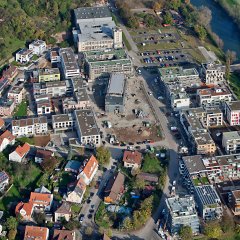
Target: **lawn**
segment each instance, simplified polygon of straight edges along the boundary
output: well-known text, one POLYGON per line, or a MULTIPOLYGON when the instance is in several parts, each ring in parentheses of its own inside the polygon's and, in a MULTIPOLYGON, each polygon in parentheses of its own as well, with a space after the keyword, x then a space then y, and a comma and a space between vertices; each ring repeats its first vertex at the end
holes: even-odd
POLYGON ((18 117, 27 116, 27 109, 28 105, 26 100, 23 101, 16 107, 15 112, 13 116, 18 117))
POLYGON ((10 203, 18 201, 19 198, 20 200, 20 196, 21 196, 17 188, 13 185, 9 191, 0 201, 0 210, 6 211, 8 208, 8 206, 10 203))
POLYGON ((139 44, 136 46, 140 49, 139 50, 143 51, 156 50, 156 49, 163 50, 168 49, 166 50, 171 49, 182 49, 182 47, 180 43, 181 42, 172 42, 162 41, 156 44, 147 44, 144 46, 143 46, 140 44, 139 44))
POLYGON ((123 41, 125 45, 129 52, 130 50, 131 52, 132 47, 131 49, 131 46, 128 41, 124 33, 122 33, 123 41))
POLYGON ((17 141, 21 143, 21 144, 26 143, 30 144, 31 145, 35 145, 34 138, 24 137, 20 137, 22 138, 17 138, 17 141))
POLYGON ((230 77, 230 84, 231 88, 238 98, 239 100, 240 98, 240 74, 238 73, 232 73, 230 77))
POLYGON ((201 184, 201 183, 198 178, 194 179, 193 178, 193 182, 195 186, 197 186, 201 184))
POLYGON ((99 227, 103 227, 105 229, 109 229, 107 228, 111 227, 111 223, 106 210, 105 207, 105 205, 102 201, 99 206, 95 216, 95 220, 97 224, 99 227))
POLYGON ((161 173, 162 171, 162 169, 160 161, 157 157, 153 155, 147 154, 144 158, 143 165, 141 170, 143 171, 141 172, 154 173, 161 173))

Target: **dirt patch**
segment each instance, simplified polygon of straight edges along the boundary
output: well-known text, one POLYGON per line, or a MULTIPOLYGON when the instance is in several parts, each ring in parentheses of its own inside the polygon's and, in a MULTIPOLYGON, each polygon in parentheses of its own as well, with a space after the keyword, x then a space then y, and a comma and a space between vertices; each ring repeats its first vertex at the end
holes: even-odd
POLYGON ((36 136, 34 137, 34 141, 36 146, 44 147, 49 143, 50 139, 50 135, 45 135, 43 136, 36 136))
POLYGON ((155 125, 149 128, 141 127, 142 128, 136 127, 132 127, 118 128, 112 129, 112 133, 116 135, 117 140, 121 142, 134 142, 143 141, 147 139, 154 141, 159 141, 162 139, 159 127, 155 125))

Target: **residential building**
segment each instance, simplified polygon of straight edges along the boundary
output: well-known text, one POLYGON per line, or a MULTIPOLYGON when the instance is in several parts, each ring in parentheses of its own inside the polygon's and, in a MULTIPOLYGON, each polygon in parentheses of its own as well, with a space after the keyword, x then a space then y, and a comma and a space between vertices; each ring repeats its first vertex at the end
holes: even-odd
POLYGON ((94 81, 92 80, 99 78, 106 77, 108 78, 110 73, 122 73, 129 77, 133 75, 133 66, 131 61, 126 52, 122 49, 117 49, 119 50, 101 51, 95 51, 85 52, 85 57, 88 75, 89 75, 89 81, 94 81))
POLYGON ((41 149, 37 149, 35 157, 35 162, 40 164, 46 159, 48 159, 54 156, 54 153, 52 151, 48 150, 41 149))
POLYGON ((203 89, 198 89, 197 92, 197 101, 200 107, 201 106, 210 107, 214 106, 218 106, 226 102, 231 102, 232 98, 232 95, 229 90, 225 87, 220 87, 222 88, 216 87, 215 88, 203 89))
POLYGON ((12 80, 17 76, 18 72, 18 68, 15 66, 12 65, 8 66, 4 71, 3 69, 2 76, 2 77, 10 81, 14 81, 12 80))
POLYGON ((43 69, 39 69, 39 73, 38 78, 39 82, 45 82, 60 81, 60 72, 58 68, 45 68, 43 69))
POLYGON ((74 10, 76 25, 76 29, 73 30, 74 39, 77 44, 79 52, 86 51, 98 50, 102 50, 114 48, 118 49, 123 47, 122 40, 122 30, 116 26, 113 20, 110 12, 107 6, 101 7, 85 7, 79 8, 74 10))
POLYGON ((16 53, 16 61, 22 63, 28 63, 31 59, 33 56, 33 51, 28 49, 22 49, 16 53))
POLYGON ((52 82, 48 82, 34 83, 33 86, 33 94, 36 95, 48 95, 51 97, 56 97, 63 96, 66 94, 67 88, 67 81, 54 81, 52 82))
POLYGON ((80 170, 81 164, 81 162, 74 160, 69 160, 66 165, 64 169, 64 171, 69 172, 77 173, 78 174, 80 170))
POLYGON ((81 178, 80 177, 73 191, 71 191, 68 195, 66 199, 67 202, 78 203, 80 204, 82 201, 82 199, 86 190, 86 185, 83 179, 81 178))
POLYGON ((25 136, 39 135, 48 133, 48 125, 47 118, 44 116, 40 116, 42 117, 35 118, 31 118, 16 120, 12 120, 12 133, 13 135, 18 137, 25 136))
POLYGON ((61 64, 65 79, 73 78, 81 76, 80 75, 80 70, 76 59, 73 51, 72 48, 63 48, 61 49, 60 49, 59 53, 61 61, 61 64))
POLYGON ((38 240, 48 240, 49 238, 49 229, 45 227, 32 226, 28 226, 28 224, 25 229, 24 240, 31 240, 29 239, 38 240))
POLYGON ((5 123, 4 119, 0 117, 0 129, 1 131, 4 127, 5 129, 5 123))
POLYGON ((26 156, 30 150, 30 145, 28 143, 24 143, 24 145, 22 146, 18 146, 13 152, 9 154, 9 161, 20 162, 18 163, 22 162, 22 161, 26 156))
POLYGON ((233 190, 228 196, 228 200, 230 204, 231 209, 233 213, 235 216, 239 216, 240 214, 240 190, 233 190))
POLYGON ((24 87, 17 86, 13 86, 8 93, 8 97, 9 99, 13 99, 14 100, 16 104, 20 104, 22 102, 24 95, 25 91, 24 87))
POLYGON ((158 184, 159 178, 157 174, 154 174, 142 172, 138 174, 137 173, 137 178, 145 181, 152 184, 158 184))
POLYGON ((56 51, 51 51, 50 54, 50 60, 52 64, 60 63, 61 60, 58 52, 56 51))
POLYGON ((129 151, 125 150, 123 155, 123 159, 124 167, 129 168, 136 169, 141 167, 142 159, 142 154, 140 152, 136 151, 129 151))
POLYGON ((68 113, 70 114, 63 114, 53 115, 52 118, 52 123, 54 131, 54 132, 70 130, 73 130, 74 125, 74 121, 72 115, 72 114, 68 113))
POLYGON ((15 106, 15 101, 11 99, 7 100, 0 99, 0 116, 3 116, 7 117, 12 116, 14 110, 16 105, 15 106))
POLYGON ((204 80, 207 85, 216 85, 223 82, 224 81, 224 77, 225 73, 224 69, 222 65, 218 65, 213 63, 205 63, 207 64, 202 64, 202 70, 201 72, 203 76, 204 80))
POLYGON ((191 227, 192 231, 194 234, 199 233, 200 227, 200 223, 196 209, 194 198, 191 196, 180 197, 176 195, 175 197, 167 198, 165 202, 168 210, 168 215, 167 224, 170 230, 171 234, 178 234, 182 226, 187 226, 191 227))
POLYGON ((121 172, 117 172, 108 182, 106 187, 104 191, 104 202, 108 204, 114 204, 118 203, 121 198, 121 197, 124 192, 124 185, 125 177, 121 172))
POLYGON ((53 240, 76 240, 76 234, 74 230, 70 231, 71 230, 61 230, 55 229, 53 235, 53 240))
POLYGON ((33 209, 34 211, 33 204, 30 202, 25 203, 23 202, 19 202, 16 207, 15 210, 15 214, 17 217, 20 216, 22 220, 27 221, 31 221, 32 219, 33 209))
POLYGON ((210 220, 219 219, 222 217, 223 211, 221 204, 221 201, 213 185, 204 185, 200 186, 196 186, 195 189, 195 198, 199 213, 201 217, 205 220, 210 220))
POLYGON ((234 101, 230 102, 226 102, 225 105, 225 112, 227 119, 228 123, 232 126, 236 125, 240 125, 240 101, 234 101))
POLYGON ((47 211, 48 213, 51 209, 53 201, 53 194, 49 193, 33 192, 31 192, 29 202, 31 202, 33 204, 34 208, 43 211, 47 211))
POLYGON ((82 167, 81 166, 80 172, 78 176, 78 178, 82 178, 87 186, 88 185, 89 185, 93 179, 96 173, 97 173, 98 167, 98 162, 96 158, 92 155, 90 158, 85 160, 82 167))
POLYGON ((197 87, 201 86, 201 80, 200 80, 198 71, 194 68, 183 69, 182 67, 168 67, 166 68, 159 68, 159 72, 161 81, 165 83, 165 84, 169 84, 173 83, 181 85, 183 88, 190 87, 197 87))
POLYGON ((3 93, 5 89, 7 89, 9 82, 10 81, 6 78, 1 78, 0 81, 0 96, 2 96, 2 92, 3 93))
POLYGON ((45 41, 41 40, 37 40, 33 41, 30 45, 29 43, 29 50, 32 50, 33 54, 40 55, 44 53, 47 49, 47 46, 45 41))
POLYGON ((71 207, 69 203, 65 202, 63 202, 60 206, 55 212, 54 214, 55 218, 54 216, 55 221, 62 221, 60 220, 64 219, 68 222, 70 219, 72 214, 71 213, 71 207))
POLYGON ((72 95, 73 95, 72 97, 68 97, 64 98, 62 103, 63 105, 63 110, 65 113, 69 113, 75 111, 73 110, 84 109, 88 109, 91 107, 89 98, 87 92, 85 88, 82 88, 75 92, 75 90, 72 95))
POLYGON ((238 153, 240 152, 240 131, 233 131, 229 132, 223 132, 222 135, 222 146, 226 152, 227 154, 231 154, 238 153))
MULTIPOLYGON (((37 115, 39 116, 42 115, 47 115, 51 114, 52 110, 52 104, 50 99, 43 99, 36 102, 37 115)), ((45 95, 40 95, 43 96, 45 95)))
POLYGON ((115 74, 111 74, 108 85, 107 93, 105 99, 105 110, 106 112, 117 113, 122 113, 124 112, 125 100, 125 77, 123 73, 113 73, 115 74))
POLYGON ((89 147, 99 147, 101 143, 100 133, 96 121, 93 111, 89 109, 85 110, 78 110, 74 111, 75 120, 76 122, 75 127, 77 131, 78 137, 82 145, 89 147))
POLYGON ((15 144, 15 138, 10 131, 7 130, 3 132, 0 136, 0 152, 2 152, 8 145, 12 145, 11 146, 15 144))
POLYGON ((2 192, 9 183, 9 177, 7 173, 5 171, 1 171, 0 174, 0 191, 2 192))

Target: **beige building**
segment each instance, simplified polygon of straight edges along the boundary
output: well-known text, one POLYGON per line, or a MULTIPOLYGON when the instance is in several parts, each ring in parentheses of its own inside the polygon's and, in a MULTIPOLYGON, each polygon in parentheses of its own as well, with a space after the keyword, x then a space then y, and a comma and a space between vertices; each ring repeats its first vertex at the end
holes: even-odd
POLYGON ((222 65, 218 65, 213 63, 208 63, 206 64, 202 64, 202 73, 206 84, 208 85, 208 84, 212 85, 212 84, 216 85, 223 82, 224 80, 224 76, 225 72, 223 67, 222 65))
POLYGON ((12 87, 8 93, 8 98, 12 99, 14 100, 16 104, 20 104, 22 102, 24 95, 25 91, 24 87, 17 86, 13 86, 15 87, 12 87))
POLYGON ((74 125, 74 121, 72 115, 70 114, 59 114, 57 115, 53 115, 52 118, 52 123, 54 132, 60 131, 73 130, 74 125))
POLYGON ((82 199, 86 190, 86 185, 83 179, 81 178, 80 177, 73 191, 69 193, 66 199, 67 202, 78 203, 80 204, 82 201, 82 199))
POLYGON ((128 168, 132 168, 136 169, 141 167, 142 159, 142 154, 140 152, 136 151, 124 151, 123 159, 124 167, 128 168))
POLYGON ((68 222, 70 219, 72 214, 71 213, 71 208, 70 204, 66 203, 68 202, 63 202, 60 207, 56 210, 54 214, 55 217, 55 221, 61 221, 61 219, 65 219, 68 222))
POLYGON ((39 82, 47 82, 56 81, 60 81, 60 72, 58 68, 52 68, 48 69, 39 69, 39 76, 38 78, 39 82))
POLYGON ((230 193, 232 194, 229 194, 228 199, 231 206, 231 209, 233 213, 235 216, 239 216, 240 214, 240 190, 235 190, 230 193))

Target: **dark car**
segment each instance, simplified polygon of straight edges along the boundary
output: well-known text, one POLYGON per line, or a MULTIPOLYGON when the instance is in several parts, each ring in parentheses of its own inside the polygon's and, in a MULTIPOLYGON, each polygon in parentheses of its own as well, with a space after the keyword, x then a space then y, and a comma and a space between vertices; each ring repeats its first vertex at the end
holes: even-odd
POLYGON ((130 146, 134 145, 134 143, 130 142, 129 143, 130 146))
POLYGON ((92 218, 92 214, 88 214, 88 218, 91 219, 92 218))

